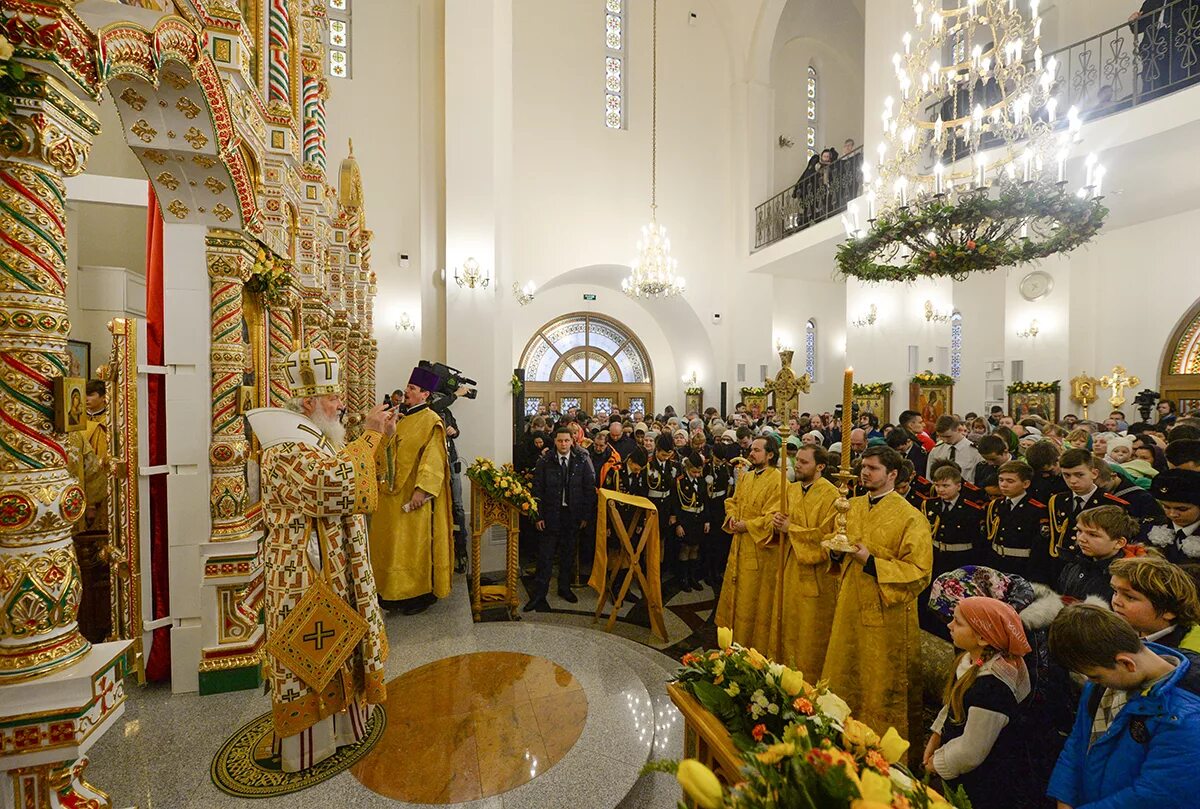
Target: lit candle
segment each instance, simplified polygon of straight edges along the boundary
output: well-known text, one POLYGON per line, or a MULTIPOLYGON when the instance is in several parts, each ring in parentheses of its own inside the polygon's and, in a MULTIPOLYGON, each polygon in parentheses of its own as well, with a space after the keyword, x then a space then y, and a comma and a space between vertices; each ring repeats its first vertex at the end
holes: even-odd
POLYGON ((843 471, 848 471, 850 467, 850 435, 853 419, 852 403, 853 371, 852 367, 848 367, 845 372, 844 378, 842 420, 841 457, 840 464, 843 471))
POLYGON ((1100 165, 1095 168, 1094 175, 1094 196, 1098 197, 1102 195, 1102 184, 1106 171, 1104 165, 1100 165))
POLYGON ((935 144, 940 144, 943 137, 944 122, 940 114, 940 112, 935 124, 934 140, 935 144))
POLYGON ((1032 154, 1027 148, 1022 156, 1023 166, 1023 181, 1027 183, 1031 181, 1031 177, 1032 154))
POLYGON ((986 171, 986 156, 980 153, 976 158, 977 171, 976 176, 976 186, 981 189, 985 187, 986 181, 985 173, 986 171))
POLYGON ((934 172, 935 186, 935 194, 940 195, 943 193, 944 178, 945 166, 939 161, 935 166, 934 172))
POLYGON ((972 115, 975 131, 982 134, 982 126, 984 111, 981 105, 977 104, 974 109, 972 115))
POLYGON ((982 54, 982 46, 977 45, 972 49, 971 58, 972 67, 978 69, 982 54))
POLYGON ((899 206, 902 208, 907 207, 907 187, 908 183, 907 178, 902 177, 896 181, 894 188, 899 206))
POLYGON ((903 35, 902 40, 906 55, 911 53, 911 46, 912 36, 910 32, 907 32, 903 35))
POLYGON ((942 30, 943 19, 941 13, 935 13, 931 15, 931 26, 934 34, 940 34, 942 30))
POLYGON ((1057 175, 1057 183, 1065 183, 1065 166, 1068 155, 1067 149, 1062 149, 1056 155, 1058 164, 1057 175))
POLYGON ((875 208, 876 194, 873 189, 866 194, 867 204, 867 215, 868 221, 873 221, 875 218, 875 208))
POLYGON ((923 25, 923 16, 924 8, 922 3, 918 3, 915 5, 916 27, 919 28, 923 25))
POLYGON ((1089 189, 1093 187, 1094 183, 1094 173, 1098 158, 1095 153, 1089 153, 1085 160, 1085 180, 1084 187, 1089 189))
POLYGON ((1041 71, 1043 66, 1043 54, 1039 44, 1034 53, 1035 70, 1041 71))

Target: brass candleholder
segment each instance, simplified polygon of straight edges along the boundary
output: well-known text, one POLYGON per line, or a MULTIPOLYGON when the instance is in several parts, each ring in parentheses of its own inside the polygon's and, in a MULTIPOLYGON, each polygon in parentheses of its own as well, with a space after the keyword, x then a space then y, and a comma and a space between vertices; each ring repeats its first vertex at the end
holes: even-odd
POLYGON ((851 506, 849 498, 849 482, 854 479, 853 473, 846 467, 841 467, 839 471, 835 476, 839 482, 839 496, 834 505, 836 514, 835 519, 835 532, 833 536, 822 541, 822 546, 828 550, 839 553, 853 553, 857 551, 857 544, 851 541, 846 534, 847 524, 847 516, 851 506))

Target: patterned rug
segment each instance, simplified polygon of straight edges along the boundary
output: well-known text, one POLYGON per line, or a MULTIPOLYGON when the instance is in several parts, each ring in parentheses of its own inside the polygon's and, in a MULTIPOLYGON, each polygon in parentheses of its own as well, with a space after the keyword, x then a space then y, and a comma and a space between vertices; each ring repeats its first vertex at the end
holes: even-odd
POLYGON ((358 744, 339 748, 336 753, 313 767, 299 773, 286 773, 281 770, 279 757, 272 754, 273 740, 271 712, 267 712, 243 726, 224 743, 214 757, 210 772, 213 783, 222 791, 232 796, 246 798, 270 798, 297 792, 320 783, 349 768, 365 756, 380 739, 387 724, 386 712, 381 707, 373 711, 364 739, 358 744))

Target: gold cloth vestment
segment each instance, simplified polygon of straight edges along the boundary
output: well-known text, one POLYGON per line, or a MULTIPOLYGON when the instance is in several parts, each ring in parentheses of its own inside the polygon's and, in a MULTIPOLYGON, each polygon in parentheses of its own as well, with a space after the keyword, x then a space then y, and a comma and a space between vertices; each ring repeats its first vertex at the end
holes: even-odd
POLYGON ((731 628, 736 643, 767 653, 770 647, 776 583, 780 553, 772 525, 773 513, 779 511, 780 491, 780 471, 772 466, 762 470, 746 472, 737 480, 734 495, 725 501, 726 520, 724 526, 727 533, 730 520, 746 521, 746 532, 734 533, 716 613, 717 626, 731 628))
POLYGON ((839 490, 829 481, 821 476, 805 491, 799 482, 790 484, 788 491, 789 520, 788 541, 783 545, 778 590, 772 627, 778 634, 770 649, 770 655, 778 662, 801 671, 810 683, 820 679, 829 639, 840 580, 830 569, 829 553, 820 542, 834 533, 835 503, 839 490))
POLYGON ((432 592, 439 599, 450 593, 453 559, 453 519, 445 428, 440 417, 426 406, 400 418, 393 437, 379 448, 377 455, 380 477, 380 502, 370 526, 370 553, 380 596, 386 600, 404 600, 432 592), (429 496, 420 507, 407 512, 403 509, 418 488, 429 496))
POLYGON ((850 705, 853 715, 881 734, 893 725, 903 738, 909 738, 910 729, 918 727, 922 702, 919 660, 918 596, 929 582, 932 566, 932 543, 929 525, 924 516, 897 493, 891 491, 871 507, 867 496, 853 497, 847 523, 849 541, 865 545, 871 555, 875 575, 866 572, 864 565, 849 556, 843 557, 841 581, 823 673, 831 689, 850 705))

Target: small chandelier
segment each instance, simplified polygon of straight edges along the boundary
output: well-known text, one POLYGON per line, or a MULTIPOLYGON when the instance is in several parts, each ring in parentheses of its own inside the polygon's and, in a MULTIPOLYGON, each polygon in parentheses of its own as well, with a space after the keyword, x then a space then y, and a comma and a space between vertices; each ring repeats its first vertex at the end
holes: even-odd
POLYGON ((931 300, 924 301, 924 314, 926 322, 933 322, 944 323, 951 321, 952 313, 947 313, 935 309, 931 300))
POLYGON ((407 311, 404 312, 401 312, 394 324, 395 331, 415 331, 415 323, 407 311))
POLYGON ((524 306, 532 302, 535 298, 536 287, 532 281, 528 281, 523 287, 514 282, 512 288, 514 296, 520 305, 524 306))
POLYGON ((891 57, 901 97, 885 99, 877 171, 869 160, 862 163, 867 225, 860 224, 857 208, 851 204, 843 220, 848 236, 836 258, 842 275, 875 281, 947 276, 960 280, 972 272, 993 270, 1071 251, 1097 235, 1107 214, 1100 197, 1105 170, 1093 155, 1087 156, 1084 180, 1076 192, 1069 192, 1065 164, 1083 124, 1075 107, 1060 115, 1055 90, 1057 58, 1042 59, 1040 0, 1028 0, 1028 15, 1012 0, 964 0, 956 9, 914 0, 915 33, 904 33, 901 51, 891 57), (945 53, 955 53, 950 66, 938 63, 945 53))
POLYGON ((630 275, 622 281, 622 290, 631 297, 638 298, 672 297, 682 294, 685 289, 685 280, 677 275, 677 262, 671 255, 671 245, 664 226, 658 224, 656 218, 656 179, 657 169, 656 152, 657 130, 657 0, 653 2, 652 66, 652 103, 651 222, 643 227, 637 246, 638 255, 630 275))
POLYGON ((490 278, 477 261, 472 257, 468 257, 461 266, 455 268, 453 278, 460 287, 473 289, 477 287, 486 289, 490 282, 490 278))

